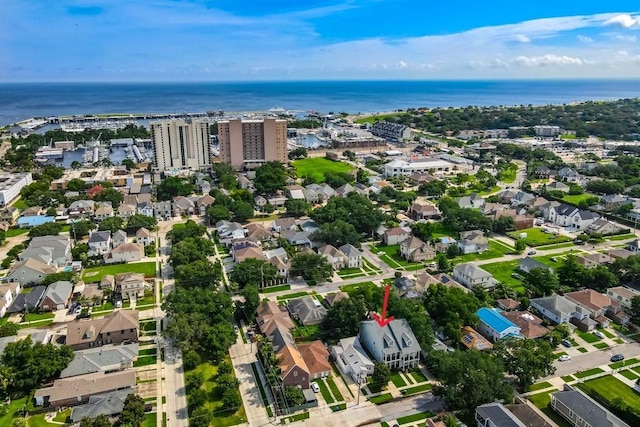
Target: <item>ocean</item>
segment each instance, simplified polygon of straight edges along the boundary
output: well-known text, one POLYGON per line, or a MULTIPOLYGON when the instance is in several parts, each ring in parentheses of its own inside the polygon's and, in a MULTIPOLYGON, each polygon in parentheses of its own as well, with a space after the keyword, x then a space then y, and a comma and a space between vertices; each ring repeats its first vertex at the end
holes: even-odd
POLYGON ((388 111, 413 107, 455 107, 471 105, 490 106, 531 104, 536 105, 568 103, 589 100, 605 100, 640 97, 640 80, 504 80, 500 81, 316 81, 225 83, 218 82, 184 83, 0 83, 0 127, 31 117, 45 117, 63 115, 125 113, 173 113, 214 111, 221 110, 228 112, 262 111, 278 106, 288 110, 330 112, 366 113, 388 111))

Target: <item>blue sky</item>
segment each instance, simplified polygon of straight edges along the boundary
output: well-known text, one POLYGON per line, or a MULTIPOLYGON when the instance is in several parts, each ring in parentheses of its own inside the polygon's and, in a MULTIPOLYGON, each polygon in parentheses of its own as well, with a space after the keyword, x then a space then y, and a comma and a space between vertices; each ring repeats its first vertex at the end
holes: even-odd
POLYGON ((636 1, 515 1, 351 0, 294 1, 290 0, 139 0, 131 1, 99 0, 21 0, 3 2, 0 22, 0 81, 220 81, 356 79, 480 79, 507 78, 640 78, 640 4, 636 1))

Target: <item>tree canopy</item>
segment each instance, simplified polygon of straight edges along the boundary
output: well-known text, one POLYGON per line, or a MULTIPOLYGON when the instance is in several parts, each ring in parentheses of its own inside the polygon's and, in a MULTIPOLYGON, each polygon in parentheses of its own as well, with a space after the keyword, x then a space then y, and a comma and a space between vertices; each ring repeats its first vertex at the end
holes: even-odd
POLYGON ((425 307, 432 319, 435 319, 439 330, 456 343, 460 340, 462 327, 466 325, 475 326, 478 320, 476 313, 481 306, 480 302, 475 295, 454 287, 448 287, 442 284, 438 284, 428 288, 424 301, 425 307))
POLYGON ((307 281, 312 281, 316 282, 321 281, 325 281, 331 277, 333 273, 333 268, 324 256, 310 252, 299 252, 294 255, 291 264, 291 274, 301 276, 307 281))
POLYGON ((277 274, 277 268, 267 261, 253 258, 250 258, 235 264, 233 269, 229 274, 230 280, 238 284, 241 289, 249 285, 254 285, 260 288, 275 281, 277 274))
POLYGON ((554 373, 556 368, 552 365, 556 358, 551 346, 547 340, 507 338, 499 340, 494 344, 493 351, 495 357, 502 361, 507 373, 517 376, 521 390, 527 390, 538 378, 545 377, 554 373))
POLYGON ((335 220, 335 221, 322 224, 311 236, 313 240, 323 242, 338 247, 346 244, 350 244, 358 248, 360 247, 360 243, 362 240, 362 236, 353 225, 340 219, 335 220))
POLYGON ((167 200, 171 200, 177 196, 190 196, 195 190, 195 186, 190 179, 175 177, 167 177, 161 181, 161 182, 156 188, 156 195, 157 199, 162 201, 167 200))
POLYGON ((284 165, 282 163, 275 161, 269 161, 255 169, 255 174, 254 185, 257 192, 263 195, 271 195, 275 194, 279 191, 285 191, 287 175, 284 165))
POLYGON ((359 233, 364 233, 370 236, 387 217, 364 196, 355 193, 351 193, 346 197, 334 197, 330 198, 326 205, 316 209, 312 212, 311 217, 319 223, 322 224, 341 220, 354 226, 359 233))

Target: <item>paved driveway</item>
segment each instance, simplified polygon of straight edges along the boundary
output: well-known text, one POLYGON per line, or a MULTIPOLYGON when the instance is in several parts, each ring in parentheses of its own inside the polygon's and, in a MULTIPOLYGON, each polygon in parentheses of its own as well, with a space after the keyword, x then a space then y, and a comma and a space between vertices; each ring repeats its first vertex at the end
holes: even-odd
POLYGON ((552 375, 553 377, 562 376, 604 365, 611 363, 609 359, 614 354, 623 354, 626 359, 640 356, 640 344, 636 343, 630 343, 603 350, 599 350, 573 356, 571 360, 566 362, 555 361, 556 372, 552 375))

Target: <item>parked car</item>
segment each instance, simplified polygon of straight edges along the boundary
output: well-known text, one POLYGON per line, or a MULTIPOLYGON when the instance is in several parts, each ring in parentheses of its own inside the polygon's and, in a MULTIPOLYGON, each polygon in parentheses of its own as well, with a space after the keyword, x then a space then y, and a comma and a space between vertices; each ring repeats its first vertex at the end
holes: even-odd
POLYGON ((88 319, 92 317, 91 316, 89 313, 81 313, 76 316, 76 320, 84 319, 88 319))
POLYGON ((555 257, 550 257, 550 260, 553 262, 558 262, 557 258, 555 257))
POLYGON ((562 355, 557 359, 562 362, 571 360, 571 358, 570 356, 565 354, 566 355, 562 355))
POLYGON ((570 347, 572 347, 572 342, 567 339, 563 339, 561 342, 562 345, 569 348, 570 347))
POLYGON ((610 359, 611 362, 616 362, 623 361, 625 358, 625 356, 621 354, 614 354, 610 359))
POLYGON ((528 252, 527 255, 534 255, 538 252, 536 250, 532 250, 528 252))
POLYGON ((311 389, 316 393, 320 392, 320 388, 318 384, 316 382, 312 382, 311 385, 311 389))
POLYGON ((599 331, 593 331, 593 334, 599 338, 602 339, 606 338, 605 337, 605 335, 599 331))

